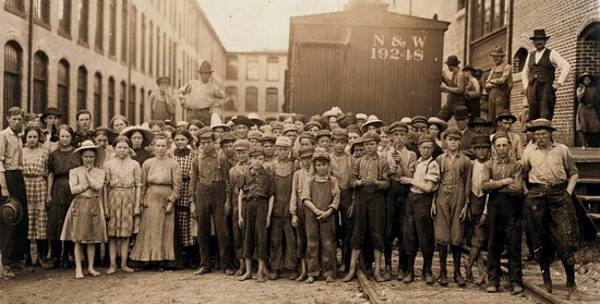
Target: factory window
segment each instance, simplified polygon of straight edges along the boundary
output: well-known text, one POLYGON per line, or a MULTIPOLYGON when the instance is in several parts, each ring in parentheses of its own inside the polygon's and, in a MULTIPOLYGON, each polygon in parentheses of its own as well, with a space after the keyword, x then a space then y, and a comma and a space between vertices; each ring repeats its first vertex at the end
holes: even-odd
POLYGON ((89 0, 80 0, 79 5, 80 5, 79 10, 79 42, 86 45, 88 44, 89 30, 89 0))
POLYGON ((127 84, 124 82, 126 81, 122 81, 120 85, 120 99, 119 110, 119 114, 124 115, 126 115, 126 104, 127 84))
POLYGON ((35 52, 33 63, 33 113, 41 113, 45 109, 47 105, 48 95, 48 58, 46 54, 41 51, 35 52))
POLYGON ((473 20, 471 29, 472 33, 472 40, 475 40, 486 35, 497 31, 505 27, 505 14, 506 0, 473 0, 472 19, 473 20))
POLYGON ((59 7, 58 12, 59 16, 59 26, 58 33, 64 36, 70 37, 71 33, 71 0, 60 0, 58 3, 59 7))
POLYGON ((246 88, 245 101, 245 111, 257 111, 258 109, 258 89, 255 87, 248 87, 246 88))
POLYGON ((527 59, 528 53, 527 49, 523 48, 519 48, 516 53, 513 62, 513 72, 516 73, 521 72, 523 71, 526 59, 527 59))
POLYGON ((157 25, 156 37, 157 39, 156 50, 156 73, 157 77, 161 76, 160 71, 160 29, 157 25))
POLYGON ((267 80, 271 81, 275 81, 279 80, 279 75, 278 71, 279 65, 279 58, 276 56, 269 56, 267 59, 267 72, 266 70, 267 76, 267 80))
POLYGON ((135 84, 130 86, 128 104, 127 115, 129 122, 133 124, 135 122, 136 104, 136 88, 135 84))
POLYGON ((108 80, 108 112, 107 110, 108 118, 111 119, 115 114, 115 82, 114 78, 110 77, 108 80))
POLYGON ((69 93, 70 81, 70 65, 65 59, 61 59, 58 64, 57 76, 57 106, 60 113, 61 113, 65 123, 69 121, 69 103, 70 97, 69 93))
POLYGON ((154 38, 153 40, 154 34, 153 36, 154 30, 153 23, 150 19, 149 24, 149 51, 148 55, 149 59, 148 65, 149 74, 153 76, 153 62, 154 38))
POLYGON ((167 76, 168 72, 166 68, 166 59, 168 55, 167 52, 167 44, 168 44, 165 31, 164 33, 163 31, 162 42, 163 40, 162 47, 163 47, 162 52, 163 56, 162 57, 162 65, 161 70, 163 75, 167 76))
POLYGON ((104 32, 104 0, 96 0, 96 27, 95 42, 95 46, 97 50, 103 50, 104 32))
POLYGON ((5 5, 5 9, 16 13, 24 15, 25 13, 25 11, 24 0, 7 0, 5 5))
POLYGON ((258 80, 258 57, 256 56, 248 56, 247 59, 247 72, 246 79, 249 80, 258 80))
POLYGON ((22 54, 22 49, 18 43, 14 41, 10 41, 5 44, 4 53, 4 66, 3 101, 4 110, 14 106, 21 106, 21 96, 22 90, 21 85, 23 76, 22 73, 23 61, 22 54))
POLYGON ((146 67, 146 19, 144 14, 142 14, 141 17, 141 71, 145 73, 146 67))
POLYGON ((127 49, 128 43, 127 45, 128 35, 128 4, 127 0, 123 0, 122 3, 122 10, 121 37, 122 38, 121 45, 121 56, 123 61, 126 62, 128 58, 127 53, 127 49))
POLYGON ((116 0, 110 0, 109 23, 110 21, 109 38, 109 55, 114 56, 116 56, 116 0))
POLYGON ((77 111, 79 111, 87 108, 87 77, 88 73, 86 68, 84 66, 80 66, 78 69, 77 93, 77 111))
POLYGON ((33 11, 34 19, 41 24, 47 27, 51 26, 50 25, 50 0, 34 0, 33 5, 33 11))
POLYGON ((144 88, 141 88, 140 91, 140 113, 139 117, 141 117, 137 121, 138 124, 144 122, 145 120, 145 92, 144 88))
POLYGON ((134 6, 132 6, 131 15, 131 48, 130 53, 132 65, 134 68, 137 67, 137 8, 134 6))
POLYGON ((102 78, 101 74, 97 72, 94 76, 94 113, 94 120, 97 126, 102 124, 102 78))
POLYGON ((226 58, 226 79, 231 80, 237 80, 238 78, 238 57, 235 55, 228 55, 226 58))
POLYGON ((278 94, 278 89, 276 88, 267 88, 266 93, 266 111, 271 112, 277 112, 279 107, 278 94))
POLYGON ((233 86, 228 86, 226 87, 225 88, 225 93, 229 96, 229 100, 227 102, 224 107, 226 111, 235 111, 238 98, 238 91, 237 87, 233 86))

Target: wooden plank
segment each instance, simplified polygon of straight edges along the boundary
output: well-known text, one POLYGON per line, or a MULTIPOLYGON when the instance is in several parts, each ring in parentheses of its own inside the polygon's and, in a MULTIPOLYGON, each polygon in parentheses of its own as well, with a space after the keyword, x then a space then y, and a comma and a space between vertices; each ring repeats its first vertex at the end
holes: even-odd
POLYGON ((367 276, 360 267, 357 271, 357 276, 365 294, 368 296, 370 303, 375 304, 377 304, 382 303, 376 291, 372 285, 371 285, 367 276))

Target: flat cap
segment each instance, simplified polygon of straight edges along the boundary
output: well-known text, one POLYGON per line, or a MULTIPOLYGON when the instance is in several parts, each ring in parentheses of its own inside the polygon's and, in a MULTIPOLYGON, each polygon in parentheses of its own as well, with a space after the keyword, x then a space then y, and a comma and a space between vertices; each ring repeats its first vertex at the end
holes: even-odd
POLYGON ((327 137, 331 137, 331 133, 330 131, 326 129, 322 129, 322 130, 317 131, 315 135, 316 139, 326 136, 327 137))
POLYGON ((413 116, 411 124, 414 125, 420 123, 427 125, 428 125, 427 117, 419 115, 414 117, 413 116))
POLYGON ((380 136, 374 131, 370 131, 362 135, 361 140, 362 138, 363 143, 374 141, 378 143, 381 141, 380 136))
POLYGON ((298 152, 300 158, 304 158, 311 157, 311 159, 314 153, 314 147, 301 147, 298 152))
POLYGON ((317 160, 325 160, 328 162, 330 161, 330 157, 329 154, 323 151, 316 151, 313 153, 312 160, 313 162, 317 160))
POLYGON ((210 139, 214 138, 214 133, 213 133, 211 128, 209 127, 204 127, 200 129, 197 134, 198 138, 210 138, 210 139))
POLYGON ((367 120, 368 118, 368 116, 366 114, 362 113, 357 113, 355 116, 356 119, 359 120, 367 120))
POLYGON ((252 156, 258 156, 263 155, 264 157, 264 149, 263 151, 262 147, 252 147, 252 149, 250 149, 249 155, 252 156))
POLYGON ((395 132, 401 131, 408 132, 408 125, 405 123, 401 121, 395 121, 397 122, 393 122, 389 127, 389 133, 392 134, 395 132))
POLYGON ((511 142, 510 138, 508 134, 508 133, 500 131, 494 134, 493 134, 492 138, 492 142, 495 142, 497 139, 502 138, 507 138, 509 142, 511 142))
POLYGON ((237 138, 236 137, 232 132, 226 132, 221 135, 220 143, 235 142, 237 138))
POLYGON ((445 131, 443 136, 444 138, 445 139, 450 137, 455 138, 461 139, 462 138, 462 134, 461 130, 456 127, 450 127, 445 131))
POLYGON ((314 134, 313 134, 309 132, 303 132, 298 136, 299 140, 303 138, 307 138, 311 140, 313 142, 315 141, 315 137, 314 134))
POLYGON ((313 120, 306 123, 303 128, 304 131, 307 131, 314 127, 317 127, 318 129, 322 129, 322 125, 318 122, 313 120))
POLYGON ((402 122, 408 125, 412 124, 412 118, 408 117, 404 117, 399 121, 402 122))
POLYGON ((435 139, 432 135, 428 133, 425 133, 420 136, 418 141, 418 145, 420 145, 424 143, 429 143, 427 142, 435 143, 435 139))
POLYGON ((298 131, 297 127, 293 124, 285 124, 283 130, 282 134, 283 133, 284 134, 291 131, 298 132, 298 131))
POLYGON ((332 139, 337 140, 348 140, 348 131, 344 130, 346 129, 339 128, 335 128, 331 133, 331 135, 332 139))
POLYGON ((235 141, 233 148, 235 150, 249 150, 250 148, 250 144, 248 140, 242 139, 238 139, 240 140, 235 141))
POLYGON ((266 134, 262 136, 261 141, 263 143, 269 142, 275 144, 275 143, 277 139, 278 138, 273 135, 269 134, 266 134))
POLYGON ((478 135, 473 138, 471 145, 472 148, 483 147, 489 147, 491 146, 491 142, 489 137, 486 135, 478 135))
POLYGON ((252 130, 248 132, 248 139, 255 139, 260 141, 263 135, 262 132, 254 130, 252 130))
POLYGON ((290 138, 285 136, 279 136, 276 141, 275 144, 275 146, 280 147, 288 147, 288 148, 292 147, 292 142, 290 138))
POLYGON ((352 124, 345 128, 348 133, 355 133, 359 135, 359 137, 362 133, 359 127, 355 124, 352 124))
POLYGON ((283 123, 282 123, 278 121, 274 121, 269 125, 271 125, 271 129, 274 130, 283 130, 283 123))

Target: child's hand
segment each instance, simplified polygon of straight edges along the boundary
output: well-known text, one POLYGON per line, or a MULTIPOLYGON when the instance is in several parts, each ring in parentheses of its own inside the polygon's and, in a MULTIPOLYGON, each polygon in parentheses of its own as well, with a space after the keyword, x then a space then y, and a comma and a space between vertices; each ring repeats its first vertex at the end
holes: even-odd
POLYGON ((110 218, 109 210, 107 208, 105 211, 105 219, 107 222, 110 218))
POLYGON ((271 217, 269 216, 267 216, 266 221, 266 228, 269 228, 271 223, 271 217))
POLYGON ((459 220, 460 218, 461 222, 465 221, 469 212, 468 204, 465 204, 465 205, 462 209, 459 215, 459 220))
POLYGON ((400 179, 400 183, 403 184, 407 185, 411 185, 413 181, 413 179, 408 177, 401 177, 400 179))
POLYGON ((196 207, 194 203, 192 202, 190 202, 190 214, 192 218, 197 218, 196 207))
POLYGON ((298 216, 296 215, 292 215, 291 223, 292 227, 297 228, 298 228, 299 220, 298 216))
POLYGON ((332 208, 328 208, 328 210, 324 212, 321 213, 317 218, 318 220, 322 220, 326 219, 330 216, 332 215, 334 210, 332 208))
POLYGON ((244 221, 242 216, 239 216, 238 222, 238 226, 240 229, 244 229, 244 221))
POLYGON ((167 214, 167 215, 172 213, 173 205, 173 203, 169 203, 165 209, 165 214, 167 214))
POLYGON ((479 225, 484 225, 487 218, 487 213, 485 212, 483 213, 482 214, 479 220, 479 225))
POLYGON ((231 213, 232 208, 231 203, 230 201, 226 201, 224 206, 224 210, 225 216, 229 216, 231 213))
POLYGON ((436 207, 435 203, 432 203, 431 210, 430 209, 430 213, 432 220, 436 215, 436 207))
POLYGON ((351 203, 349 207, 348 206, 347 215, 348 218, 352 218, 353 214, 353 211, 354 203, 351 203))
POLYGON ((141 212, 139 207, 137 205, 134 209, 134 217, 136 217, 140 216, 141 212))

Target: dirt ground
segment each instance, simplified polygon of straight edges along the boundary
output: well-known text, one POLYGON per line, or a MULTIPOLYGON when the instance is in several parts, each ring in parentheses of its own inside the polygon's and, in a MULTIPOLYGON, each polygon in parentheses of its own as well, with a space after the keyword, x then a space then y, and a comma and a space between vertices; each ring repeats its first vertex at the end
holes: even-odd
POLYGON ((47 271, 37 268, 31 273, 18 275, 16 279, 0 282, 0 303, 12 304, 47 303, 108 303, 112 304, 147 303, 245 303, 274 303, 312 303, 361 303, 366 302, 360 296, 358 281, 347 283, 337 282, 330 284, 320 281, 313 284, 298 283, 285 279, 263 283, 252 281, 239 282, 234 277, 228 277, 221 273, 213 273, 202 276, 194 276, 191 271, 147 271, 130 274, 118 273, 111 276, 104 274, 96 278, 86 276, 84 280, 75 280, 73 270, 57 270, 47 271))

